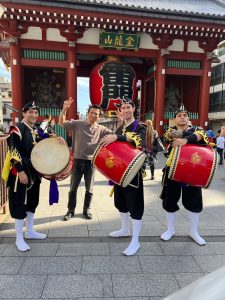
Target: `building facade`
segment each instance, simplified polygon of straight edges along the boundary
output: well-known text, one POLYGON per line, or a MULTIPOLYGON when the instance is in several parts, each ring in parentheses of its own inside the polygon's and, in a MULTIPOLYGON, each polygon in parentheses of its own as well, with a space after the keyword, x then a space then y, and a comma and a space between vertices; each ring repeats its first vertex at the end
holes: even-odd
POLYGON ((135 72, 138 80, 141 84, 139 106, 139 116, 141 120, 154 117, 155 126, 161 136, 165 126, 169 125, 174 111, 182 102, 189 111, 193 124, 208 128, 209 93, 211 74, 212 53, 219 43, 225 39, 225 6, 224 1, 203 0, 200 4, 196 0, 146 1, 113 0, 113 2, 104 0, 48 1, 1 1, 6 10, 0 21, 1 35, 0 51, 4 62, 11 66, 13 106, 20 110, 24 103, 35 99, 44 110, 57 114, 65 98, 74 97, 73 109, 69 113, 68 118, 77 118, 77 76, 89 77, 91 70, 107 56, 111 55, 116 56, 123 62, 131 65, 135 72))
POLYGON ((8 122, 12 120, 11 115, 12 111, 11 106, 12 108, 12 89, 11 84, 7 78, 2 76, 0 76, 0 123, 4 125, 8 122))
POLYGON ((210 128, 214 130, 216 132, 220 129, 221 125, 225 125, 225 42, 221 42, 219 46, 215 52, 220 60, 218 62, 213 64, 212 67, 211 85, 210 90, 209 114, 209 118, 210 128))

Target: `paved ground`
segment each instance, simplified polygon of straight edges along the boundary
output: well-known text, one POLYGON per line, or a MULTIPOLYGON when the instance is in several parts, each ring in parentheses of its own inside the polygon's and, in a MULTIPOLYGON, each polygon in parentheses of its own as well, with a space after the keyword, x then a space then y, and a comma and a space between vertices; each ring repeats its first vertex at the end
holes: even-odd
POLYGON ((161 156, 156 172, 156 177, 154 181, 149 180, 149 171, 145 183, 145 211, 141 235, 141 247, 136 256, 126 257, 121 254, 129 243, 130 238, 114 239, 108 237, 108 233, 120 227, 119 216, 113 205, 113 199, 109 197, 110 188, 103 176, 97 173, 92 210, 94 216, 93 220, 87 221, 82 217, 82 210, 84 191, 83 183, 79 191, 79 197, 76 217, 67 222, 63 222, 62 218, 66 211, 69 179, 59 182, 60 204, 49 207, 48 202, 48 181, 44 181, 42 185, 40 204, 36 216, 36 229, 48 234, 48 239, 38 242, 29 242, 31 250, 25 253, 19 253, 14 246, 14 226, 11 218, 7 216, 0 216, 0 299, 94 299, 109 299, 137 300, 142 299, 159 300, 195 280, 225 264, 225 182, 220 179, 224 174, 223 166, 219 166, 214 180, 209 189, 203 191, 205 211, 201 214, 200 225, 200 232, 207 241, 207 245, 202 247, 198 246, 187 236, 189 225, 187 212, 182 208, 177 215, 176 236, 168 242, 162 242, 159 237, 166 227, 165 216, 159 197, 160 190, 161 170, 164 160, 161 156))

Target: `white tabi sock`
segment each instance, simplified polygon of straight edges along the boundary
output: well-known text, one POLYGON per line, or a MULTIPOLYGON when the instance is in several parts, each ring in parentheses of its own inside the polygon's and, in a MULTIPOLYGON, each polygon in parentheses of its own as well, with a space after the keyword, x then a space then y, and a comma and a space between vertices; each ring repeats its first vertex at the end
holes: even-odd
POLYGON ((130 236, 130 232, 129 219, 129 213, 124 213, 120 212, 120 214, 121 222, 122 226, 120 230, 109 233, 109 236, 112 237, 125 237, 130 236))
POLYGON ((165 241, 167 241, 171 239, 175 234, 175 223, 176 213, 171 213, 167 212, 166 214, 167 220, 167 224, 168 228, 167 231, 166 231, 161 235, 161 239, 165 241))
POLYGON ((206 244, 205 240, 199 235, 197 230, 198 228, 199 217, 199 213, 195 213, 191 212, 190 214, 191 230, 189 234, 189 235, 198 245, 202 246, 206 244))
POLYGON ((29 245, 25 242, 23 235, 23 230, 24 220, 16 219, 15 220, 15 224, 16 236, 16 240, 15 244, 18 250, 22 252, 24 252, 30 250, 30 249, 29 245))
POLYGON ((34 213, 28 212, 27 211, 26 226, 27 232, 25 234, 25 238, 30 239, 40 239, 38 240, 44 239, 48 236, 47 235, 42 233, 37 232, 33 230, 34 218, 34 213))
POLYGON ((127 256, 131 256, 135 254, 139 250, 140 246, 139 240, 139 236, 141 228, 141 220, 137 220, 133 219, 132 221, 133 225, 133 236, 131 242, 127 248, 123 251, 123 254, 127 256))

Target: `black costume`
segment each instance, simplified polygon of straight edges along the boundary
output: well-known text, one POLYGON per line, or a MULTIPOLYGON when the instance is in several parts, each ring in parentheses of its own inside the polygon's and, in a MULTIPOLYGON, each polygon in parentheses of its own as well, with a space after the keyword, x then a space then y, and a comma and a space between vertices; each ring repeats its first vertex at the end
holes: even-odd
POLYGON ((23 120, 18 126, 14 126, 11 131, 7 141, 9 148, 10 154, 10 158, 12 165, 9 176, 7 184, 9 188, 9 207, 12 218, 19 219, 23 219, 27 216, 27 211, 34 213, 37 206, 39 202, 39 192, 41 180, 39 175, 34 169, 31 164, 30 158, 31 152, 36 142, 40 141, 40 138, 36 129, 31 127, 23 120), (20 172, 23 171, 27 174, 28 178, 28 185, 21 184, 18 178, 18 172, 20 172))
MULTIPOLYGON (((135 176, 134 178, 127 187, 122 187, 118 185, 114 184, 114 202, 115 206, 120 212, 125 213, 129 212, 132 219, 141 220, 144 210, 144 205, 143 182, 141 169, 135 176)), ((137 120, 136 120, 127 126, 123 125, 118 128, 115 133, 118 141, 125 141, 126 139, 125 134, 133 141, 131 143, 138 148, 145 148, 145 140, 146 130, 145 126, 139 124, 137 120)))
MULTIPOLYGON (((182 190, 182 202, 184 207, 188 210, 192 212, 197 213, 201 212, 203 207, 202 200, 202 193, 201 188, 183 184, 169 179, 168 176, 170 165, 170 159, 168 159, 166 166, 163 171, 164 172, 163 177, 163 187, 162 192, 160 197, 163 201, 163 207, 166 211, 171 213, 175 212, 179 209, 178 202, 181 195, 182 190)), ((194 132, 199 134, 203 136, 203 139, 197 143, 197 137, 196 140, 190 143, 195 144, 205 145, 209 144, 208 138, 205 132, 200 128, 189 127, 183 131, 183 138, 192 136, 194 132)), ((177 130, 179 129, 175 126, 171 127, 165 132, 164 137, 170 144, 168 148, 168 152, 166 155, 168 158, 172 150, 172 144, 173 140, 168 136, 172 129, 177 130)))

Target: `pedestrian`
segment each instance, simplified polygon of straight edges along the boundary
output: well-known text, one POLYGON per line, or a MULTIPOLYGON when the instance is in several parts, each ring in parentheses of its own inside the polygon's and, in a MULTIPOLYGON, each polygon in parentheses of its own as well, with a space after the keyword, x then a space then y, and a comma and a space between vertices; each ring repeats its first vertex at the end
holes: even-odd
POLYGON ((151 179, 152 180, 156 179, 155 178, 154 174, 155 172, 155 165, 157 162, 157 153, 158 153, 157 149, 157 145, 158 139, 157 141, 158 136, 158 132, 155 130, 154 129, 153 123, 150 119, 145 122, 149 136, 149 141, 150 141, 149 145, 146 145, 146 153, 147 157, 146 160, 145 165, 150 167, 151 179))
POLYGON ((167 224, 167 230, 161 236, 161 240, 168 241, 175 235, 175 221, 176 213, 179 209, 178 203, 182 190, 182 201, 184 208, 188 210, 191 225, 190 236, 198 245, 205 245, 206 243, 204 239, 199 235, 198 230, 199 215, 203 208, 201 188, 188 185, 183 185, 180 183, 169 179, 168 176, 171 161, 172 149, 179 145, 182 146, 188 144, 197 144, 204 145, 209 144, 208 137, 202 129, 191 127, 188 126, 189 114, 182 104, 181 107, 175 112, 174 116, 175 126, 170 128, 165 132, 164 137, 169 144, 168 151, 168 160, 164 169, 163 182, 163 189, 161 195, 163 209, 166 210, 167 224))
POLYGON ((47 133, 49 124, 50 124, 51 118, 52 118, 50 114, 46 114, 44 119, 41 123, 40 126, 40 129, 44 132, 42 133, 47 133))
POLYGON ((51 120, 47 128, 47 133, 50 135, 55 135, 55 127, 54 129, 55 125, 55 119, 51 119, 51 120))
MULTIPOLYGON (((9 150, 9 162, 11 165, 8 169, 8 175, 6 170, 4 167, 2 174, 6 175, 5 179, 9 188, 8 196, 9 198, 9 208, 11 216, 15 221, 16 237, 16 241, 15 243, 18 250, 23 252, 31 249, 24 239, 23 233, 24 219, 26 219, 26 228, 25 239, 36 239, 38 240, 47 238, 45 234, 34 231, 33 227, 34 223, 34 217, 35 211, 39 203, 39 193, 41 180, 40 176, 32 166, 30 159, 32 150, 35 144, 40 141, 37 128, 34 126, 39 115, 39 108, 34 102, 30 102, 25 104, 22 110, 23 120, 17 126, 13 126, 7 139, 9 150)), ((3 166, 7 168, 7 163, 3 166)))
POLYGON ((225 145, 225 141, 224 132, 223 127, 221 127, 220 133, 218 137, 216 138, 217 152, 219 155, 220 160, 219 163, 221 166, 223 163, 223 153, 225 145))
POLYGON ((0 133, 1 135, 4 134, 3 124, 1 120, 0 122, 0 133))
POLYGON ((8 120, 5 125, 4 128, 4 133, 8 134, 10 131, 11 125, 12 127, 12 122, 9 120, 8 120))
POLYGON ((92 215, 90 207, 93 195, 94 175, 95 170, 92 164, 92 160, 94 152, 98 145, 101 138, 105 135, 111 133, 111 131, 105 127, 97 123, 100 117, 101 113, 101 107, 95 104, 90 106, 87 113, 87 120, 66 120, 66 113, 69 108, 74 100, 70 97, 68 100, 64 101, 63 108, 60 114, 59 119, 59 125, 63 126, 64 130, 70 130, 72 133, 72 145, 74 160, 74 167, 73 171, 71 175, 70 188, 68 199, 67 212, 63 219, 64 221, 68 221, 72 217, 74 217, 77 200, 77 190, 81 181, 81 180, 84 175, 85 187, 85 197, 83 207, 83 214, 86 219, 92 219, 92 215))
MULTIPOLYGON (((141 169, 127 187, 122 187, 114 183, 114 206, 119 210, 122 225, 121 229, 110 233, 109 236, 113 238, 130 236, 129 213, 132 220, 133 226, 133 234, 132 239, 128 247, 123 252, 124 255, 129 256, 133 255, 140 249, 139 237, 141 226, 141 221, 144 211, 144 200, 143 185, 142 173, 141 169)), ((137 148, 144 149, 146 146, 146 126, 138 122, 134 117, 135 105, 129 98, 125 97, 118 105, 124 121, 124 125, 120 125, 113 135, 108 135, 101 140, 102 146, 106 146, 111 143, 117 141, 132 142, 137 148)))

